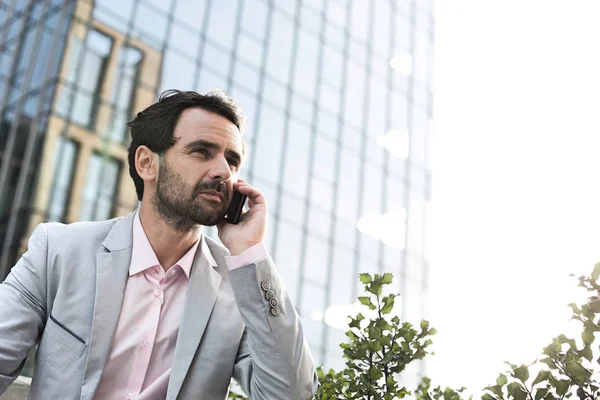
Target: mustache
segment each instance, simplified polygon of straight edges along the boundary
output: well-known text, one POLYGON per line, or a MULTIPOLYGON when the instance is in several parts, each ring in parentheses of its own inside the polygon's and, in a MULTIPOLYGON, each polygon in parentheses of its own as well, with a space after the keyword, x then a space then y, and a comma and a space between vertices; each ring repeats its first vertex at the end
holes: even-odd
POLYGON ((195 186, 195 195, 198 195, 203 192, 208 191, 215 191, 223 194, 228 195, 229 190, 227 186, 225 181, 214 180, 209 182, 201 182, 195 186))

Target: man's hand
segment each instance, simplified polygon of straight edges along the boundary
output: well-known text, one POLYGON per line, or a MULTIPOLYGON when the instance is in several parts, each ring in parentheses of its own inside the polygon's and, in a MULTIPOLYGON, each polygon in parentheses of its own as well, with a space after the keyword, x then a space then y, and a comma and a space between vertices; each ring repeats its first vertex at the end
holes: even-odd
POLYGON ((228 248, 232 256, 237 256, 249 248, 263 241, 265 236, 268 214, 268 210, 266 200, 263 194, 242 179, 238 179, 238 182, 234 183, 234 189, 248 196, 248 211, 242 214, 240 222, 237 225, 225 222, 220 223, 217 227, 219 238, 224 246, 228 248))

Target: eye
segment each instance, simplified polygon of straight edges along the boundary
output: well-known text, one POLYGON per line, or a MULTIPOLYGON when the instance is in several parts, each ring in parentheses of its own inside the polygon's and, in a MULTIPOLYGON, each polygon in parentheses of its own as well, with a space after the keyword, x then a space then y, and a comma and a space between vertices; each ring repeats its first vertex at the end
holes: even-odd
POLYGON ((206 148, 197 148, 193 150, 193 153, 198 153, 204 156, 209 156, 210 154, 206 148))
POLYGON ((227 158, 228 163, 233 166, 237 168, 239 165, 239 163, 237 159, 233 158, 227 158))

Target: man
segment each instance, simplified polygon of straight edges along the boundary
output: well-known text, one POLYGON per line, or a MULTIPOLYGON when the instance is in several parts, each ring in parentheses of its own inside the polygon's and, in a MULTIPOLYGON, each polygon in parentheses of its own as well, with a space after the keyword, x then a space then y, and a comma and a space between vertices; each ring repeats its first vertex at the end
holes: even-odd
POLYGON ((127 217, 98 222, 81 222, 68 225, 52 223, 38 225, 30 238, 28 248, 0 288, 0 395, 18 375, 30 348, 38 343, 35 369, 31 389, 32 399, 225 399, 232 376, 253 400, 311 400, 317 384, 312 357, 303 335, 302 325, 273 263, 263 246, 268 212, 265 195, 238 177, 244 155, 242 112, 229 97, 218 91, 203 95, 193 92, 168 91, 130 123, 132 139, 128 154, 129 168, 141 206, 127 217), (234 189, 248 196, 248 209, 237 226, 223 220, 234 189), (201 227, 216 225, 223 246, 201 234, 201 227))

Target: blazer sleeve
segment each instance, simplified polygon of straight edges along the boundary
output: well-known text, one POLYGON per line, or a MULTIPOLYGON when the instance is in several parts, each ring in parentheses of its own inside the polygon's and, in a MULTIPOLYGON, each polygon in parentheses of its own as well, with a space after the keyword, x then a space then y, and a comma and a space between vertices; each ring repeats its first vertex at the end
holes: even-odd
POLYGON ((238 308, 246 326, 239 348, 234 367, 233 376, 246 392, 252 400, 272 400, 283 399, 308 400, 313 398, 318 382, 313 359, 305 338, 300 319, 270 257, 265 260, 238 268, 228 272, 238 308))
POLYGON ((47 232, 45 227, 42 223, 34 231, 28 243, 28 249, 13 268, 4 282, 0 284, 0 393, 1 395, 16 378, 22 369, 30 348, 36 344, 45 324, 46 318, 47 266, 47 232))

